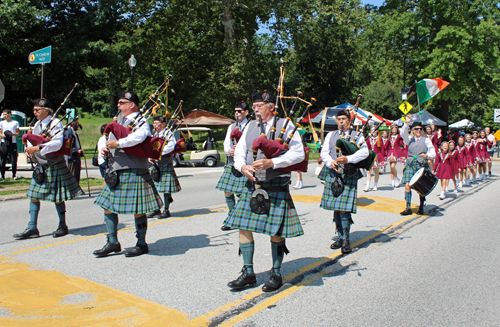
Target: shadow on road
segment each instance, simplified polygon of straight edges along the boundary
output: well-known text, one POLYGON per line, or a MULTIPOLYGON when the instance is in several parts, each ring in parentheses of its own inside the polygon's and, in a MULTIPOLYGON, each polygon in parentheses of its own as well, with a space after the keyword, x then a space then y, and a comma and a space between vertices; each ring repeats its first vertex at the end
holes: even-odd
POLYGON ((201 235, 179 236, 157 240, 155 243, 149 243, 150 255, 165 256, 181 255, 184 254, 191 249, 204 248, 208 247, 221 246, 226 244, 211 244, 211 241, 207 234, 199 234, 201 235))

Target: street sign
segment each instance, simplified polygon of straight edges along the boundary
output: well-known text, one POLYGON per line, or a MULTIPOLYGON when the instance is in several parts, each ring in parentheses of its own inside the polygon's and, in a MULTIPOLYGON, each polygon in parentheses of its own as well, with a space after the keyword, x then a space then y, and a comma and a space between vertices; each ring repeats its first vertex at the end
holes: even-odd
POLYGON ((0 78, 0 102, 2 102, 4 98, 5 94, 5 88, 3 83, 0 78))
POLYGON ((494 122, 496 123, 500 123, 500 109, 494 109, 494 122))
POLYGON ((50 63, 51 61, 51 46, 44 48, 30 53, 29 58, 29 63, 33 65, 34 64, 43 64, 50 63))
POLYGON ((407 114, 412 109, 412 105, 409 102, 405 101, 399 106, 399 109, 405 114, 407 114))
POLYGON ((75 108, 67 108, 66 111, 66 113, 70 112, 67 118, 68 118, 68 120, 76 118, 75 117, 75 112, 76 112, 75 108))

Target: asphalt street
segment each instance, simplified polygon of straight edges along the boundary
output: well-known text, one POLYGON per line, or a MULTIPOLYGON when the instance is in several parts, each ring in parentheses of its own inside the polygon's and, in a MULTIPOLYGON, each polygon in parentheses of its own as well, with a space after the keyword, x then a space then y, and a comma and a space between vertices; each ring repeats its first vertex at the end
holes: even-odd
MULTIPOLYGON (((382 174, 378 191, 360 192, 351 235, 354 252, 346 256, 329 247, 335 236, 331 212, 318 207, 324 186, 312 175, 317 164, 311 162, 304 176, 304 188, 291 191, 305 234, 286 241, 289 251, 281 269, 286 282, 279 291, 264 294, 260 289, 267 279, 272 264, 269 237, 257 234, 254 264, 258 283, 257 287, 233 293, 225 285, 239 275, 243 260, 238 255, 238 231, 221 232, 220 228, 228 213, 223 193, 214 189, 223 168, 186 167, 176 168, 183 190, 173 195, 174 201, 171 205, 172 218, 164 220, 150 219, 147 237, 150 254, 128 259, 122 254, 96 259, 91 253, 106 243, 102 209, 93 204, 97 193, 67 202, 67 217, 70 235, 54 240, 50 234, 57 226, 57 217, 53 203, 42 203, 39 222, 40 238, 20 241, 14 240, 12 234, 22 232, 28 223, 28 199, 0 202, 0 210, 3 227, 0 231, 0 326, 17 326, 30 323, 36 326, 156 326, 160 325, 199 326, 217 325, 226 326, 351 326, 498 326, 500 322, 500 257, 498 205, 500 162, 493 163, 493 176, 439 200, 439 185, 428 197, 425 215, 399 216, 404 207, 404 187, 391 188, 389 174, 382 174)), ((123 248, 133 247, 136 243, 133 216, 120 216, 119 239, 123 248)), ((98 176, 98 169, 90 168, 90 176, 98 176)), ((414 192, 414 213, 419 200, 414 192)), ((24 170, 20 175, 29 177, 32 173, 24 170)), ((364 186, 364 178, 359 181, 360 191, 364 186)))

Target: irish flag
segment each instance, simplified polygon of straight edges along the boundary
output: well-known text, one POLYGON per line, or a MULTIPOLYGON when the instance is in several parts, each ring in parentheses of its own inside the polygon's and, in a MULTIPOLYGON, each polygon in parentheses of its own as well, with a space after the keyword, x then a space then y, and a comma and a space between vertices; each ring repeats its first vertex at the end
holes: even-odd
POLYGON ((429 100, 450 84, 442 79, 424 79, 419 81, 416 85, 417 96, 420 104, 421 104, 429 100))

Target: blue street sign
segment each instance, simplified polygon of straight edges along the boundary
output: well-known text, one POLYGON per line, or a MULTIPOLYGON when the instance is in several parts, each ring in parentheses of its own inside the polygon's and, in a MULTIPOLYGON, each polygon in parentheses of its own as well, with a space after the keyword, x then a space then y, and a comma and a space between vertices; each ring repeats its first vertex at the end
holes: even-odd
POLYGON ((50 63, 51 61, 51 46, 49 46, 42 49, 30 53, 29 58, 29 63, 33 65, 34 64, 43 64, 50 63))

